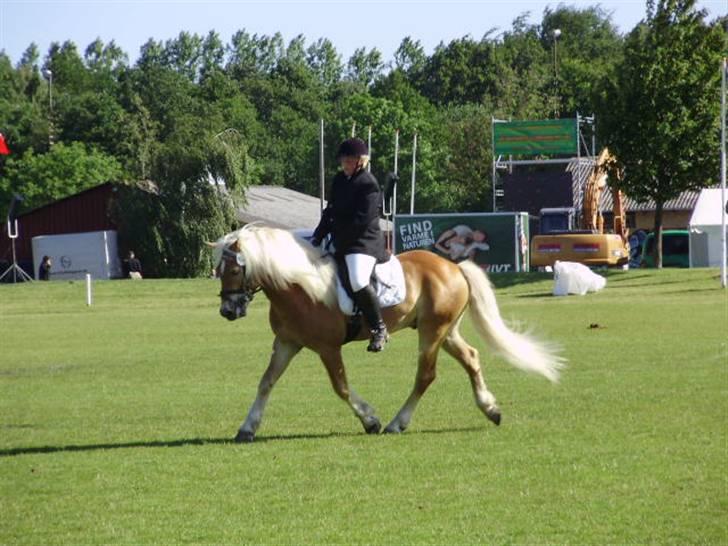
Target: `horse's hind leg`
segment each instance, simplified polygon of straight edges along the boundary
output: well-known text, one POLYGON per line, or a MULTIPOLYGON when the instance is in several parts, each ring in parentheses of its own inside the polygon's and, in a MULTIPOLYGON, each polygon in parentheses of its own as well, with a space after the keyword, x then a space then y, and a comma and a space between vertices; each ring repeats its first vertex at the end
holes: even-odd
POLYGON ((402 407, 397 414, 384 430, 385 433, 400 433, 405 431, 409 424, 419 401, 436 377, 436 368, 437 356, 444 331, 444 325, 434 329, 427 329, 425 325, 419 325, 420 335, 418 365, 418 369, 413 389, 402 407))
POLYGON ((273 386, 284 372, 292 359, 300 350, 302 346, 275 337, 272 354, 269 365, 260 381, 256 398, 250 409, 246 419, 235 438, 235 442, 252 442, 262 419, 264 409, 273 386))
POLYGON ((478 351, 467 343, 459 333, 459 321, 446 338, 443 344, 443 348, 461 364, 468 374, 470 379, 476 404, 483 413, 496 425, 500 425, 501 415, 500 410, 497 405, 495 397, 487 388, 482 375, 478 351))
POLYGON ((369 434, 376 434, 380 432, 381 426, 379 419, 376 417, 374 409, 365 401, 356 394, 348 385, 340 348, 337 348, 330 351, 320 353, 320 357, 328 373, 333 388, 337 395, 349 405, 362 424, 365 430, 369 434))

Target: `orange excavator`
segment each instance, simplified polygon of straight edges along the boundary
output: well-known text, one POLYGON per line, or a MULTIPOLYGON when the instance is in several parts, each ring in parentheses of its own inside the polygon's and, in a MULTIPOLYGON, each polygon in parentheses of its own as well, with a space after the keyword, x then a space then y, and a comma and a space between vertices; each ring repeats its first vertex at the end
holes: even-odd
POLYGON ((612 188, 612 195, 614 218, 612 233, 604 233, 604 220, 599 207, 600 197, 607 187, 607 172, 609 165, 614 159, 606 147, 599 155, 584 187, 579 229, 544 233, 533 237, 531 244, 531 267, 553 266, 556 261, 578 262, 590 266, 624 266, 629 260, 629 247, 624 206, 624 196, 620 190, 612 188))

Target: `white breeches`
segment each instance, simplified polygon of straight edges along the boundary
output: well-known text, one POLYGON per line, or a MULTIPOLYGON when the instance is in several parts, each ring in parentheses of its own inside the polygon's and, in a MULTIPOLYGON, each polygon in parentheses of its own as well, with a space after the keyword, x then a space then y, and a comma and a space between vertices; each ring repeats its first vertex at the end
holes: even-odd
POLYGON ((347 254, 345 257, 349 278, 353 292, 357 292, 370 284, 370 279, 376 264, 376 258, 363 254, 347 254))

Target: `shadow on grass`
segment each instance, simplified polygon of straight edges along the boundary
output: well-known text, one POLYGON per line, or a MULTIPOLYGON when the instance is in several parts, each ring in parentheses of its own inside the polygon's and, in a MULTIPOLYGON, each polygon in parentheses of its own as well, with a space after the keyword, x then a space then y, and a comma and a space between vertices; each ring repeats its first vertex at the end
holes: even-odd
POLYGON ((232 443, 232 439, 212 438, 197 438, 193 439, 184 439, 169 441, 134 442, 78 445, 46 446, 23 447, 4 449, 0 449, 0 457, 8 457, 20 455, 35 454, 48 454, 62 452, 79 452, 116 449, 131 448, 179 447, 194 445, 217 444, 232 443))
POLYGON ((677 294, 694 293, 698 293, 702 292, 706 293, 711 292, 721 292, 724 290, 719 284, 712 287, 700 288, 696 288, 681 290, 667 291, 663 293, 667 294, 677 294))
POLYGON ((553 298, 553 293, 551 292, 540 292, 542 293, 525 294, 519 295, 515 295, 516 298, 544 298, 546 297, 553 298))
POLYGON ((528 272, 530 273, 506 273, 488 274, 489 278, 496 288, 505 288, 549 280, 553 279, 553 273, 528 272))
MULTIPOLYGON (((139 448, 168 448, 192 446, 229 444, 235 445, 233 438, 194 438, 167 441, 131 442, 79 445, 20 447, 5 449, 0 449, 0 458, 23 455, 97 451, 104 450, 139 448)), ((366 436, 365 432, 331 432, 327 433, 295 434, 261 436, 256 437, 252 445, 263 443, 296 440, 310 440, 366 436)), ((427 434, 442 434, 480 431, 484 427, 468 427, 441 429, 427 429, 407 432, 408 435, 427 434)), ((381 435, 369 435, 372 437, 389 435, 381 435)))
POLYGON ((602 274, 608 278, 612 282, 618 282, 631 281, 641 279, 645 279, 649 277, 653 277, 655 276, 648 273, 636 273, 621 271, 598 271, 599 274, 602 274))

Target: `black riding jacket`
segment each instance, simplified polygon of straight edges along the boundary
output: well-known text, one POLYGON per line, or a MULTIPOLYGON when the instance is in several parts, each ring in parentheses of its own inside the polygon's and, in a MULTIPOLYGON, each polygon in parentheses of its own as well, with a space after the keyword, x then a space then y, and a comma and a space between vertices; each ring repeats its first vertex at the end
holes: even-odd
POLYGON ((334 178, 327 207, 323 212, 321 220, 314 233, 314 238, 320 240, 330 233, 338 258, 348 254, 360 253, 375 257, 379 263, 387 260, 384 241, 379 222, 382 199, 379 185, 375 177, 365 170, 360 170, 348 178, 343 172, 339 172, 334 178))

